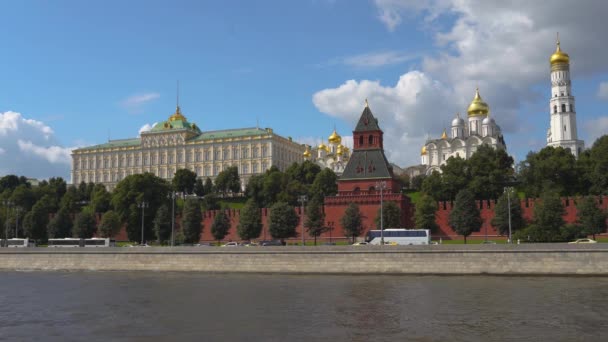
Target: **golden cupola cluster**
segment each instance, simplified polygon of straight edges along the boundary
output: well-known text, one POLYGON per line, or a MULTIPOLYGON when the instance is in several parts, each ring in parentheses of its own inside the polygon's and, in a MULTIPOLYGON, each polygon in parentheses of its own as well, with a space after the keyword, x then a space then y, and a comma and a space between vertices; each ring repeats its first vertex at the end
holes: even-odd
POLYGON ((311 156, 310 146, 306 145, 306 149, 303 153, 303 157, 306 158, 310 158, 311 156))
POLYGON ((175 113, 170 116, 169 121, 174 121, 178 120, 187 121, 186 117, 182 114, 179 105, 176 108, 176 109, 175 113))
POLYGON ((427 149, 425 144, 421 149, 421 155, 426 155, 427 153, 427 149))
POLYGON ((556 50, 551 56, 550 59, 550 64, 553 66, 559 64, 569 64, 569 55, 561 51, 559 39, 558 35, 556 50))
POLYGON ((468 116, 483 116, 488 114, 489 112, 489 107, 487 103, 483 101, 479 93, 479 89, 477 87, 475 96, 473 100, 469 106, 467 110, 468 116))
POLYGON ((317 149, 320 150, 325 150, 327 153, 329 150, 329 148, 322 142, 318 145, 317 149))
POLYGON ((333 133, 329 136, 328 141, 333 144, 341 144, 341 136, 337 133, 335 129, 334 129, 333 133))

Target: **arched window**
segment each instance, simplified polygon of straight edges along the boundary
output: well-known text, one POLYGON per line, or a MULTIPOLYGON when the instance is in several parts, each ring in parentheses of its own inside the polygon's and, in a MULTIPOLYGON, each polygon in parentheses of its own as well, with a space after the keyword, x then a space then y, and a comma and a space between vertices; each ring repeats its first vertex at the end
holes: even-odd
POLYGON ((553 109, 553 113, 557 113, 557 105, 554 105, 553 109))
POLYGON ((363 136, 360 136, 359 139, 359 146, 362 146, 363 144, 363 136))
POLYGON ((371 145, 373 144, 373 137, 371 134, 368 138, 368 144, 371 145))
POLYGON ((562 112, 566 112, 566 105, 564 104, 561 105, 561 110, 562 112))

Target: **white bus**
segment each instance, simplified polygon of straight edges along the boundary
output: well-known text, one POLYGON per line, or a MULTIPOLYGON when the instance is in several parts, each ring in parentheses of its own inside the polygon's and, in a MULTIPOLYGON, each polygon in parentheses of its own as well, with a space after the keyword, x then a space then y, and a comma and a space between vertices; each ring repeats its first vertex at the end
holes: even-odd
POLYGON ((381 236, 383 235, 385 244, 395 243, 399 245, 426 245, 430 244, 431 240, 430 230, 426 229, 415 229, 389 228, 384 230, 382 235, 380 230, 370 230, 366 236, 366 241, 372 245, 380 245, 381 241, 381 236))
POLYGON ((84 239, 76 238, 55 238, 53 239, 48 239, 48 247, 79 247, 84 246, 84 239))
POLYGON ((36 245, 35 241, 28 238, 20 239, 22 238, 10 238, 12 239, 5 240, 6 247, 35 247, 36 245))
POLYGON ((113 240, 109 238, 92 238, 88 239, 84 239, 84 247, 115 247, 115 240, 113 240))

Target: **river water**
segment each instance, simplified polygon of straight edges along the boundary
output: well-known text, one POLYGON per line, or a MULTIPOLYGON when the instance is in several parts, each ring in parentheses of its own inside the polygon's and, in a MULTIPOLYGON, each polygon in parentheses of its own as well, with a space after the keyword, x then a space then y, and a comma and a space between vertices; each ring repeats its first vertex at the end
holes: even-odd
POLYGON ((296 276, 276 275, 128 272, 0 272, 0 341, 312 341, 528 341, 605 341, 608 337, 608 278, 554 277, 421 276, 370 276, 308 275, 296 276))

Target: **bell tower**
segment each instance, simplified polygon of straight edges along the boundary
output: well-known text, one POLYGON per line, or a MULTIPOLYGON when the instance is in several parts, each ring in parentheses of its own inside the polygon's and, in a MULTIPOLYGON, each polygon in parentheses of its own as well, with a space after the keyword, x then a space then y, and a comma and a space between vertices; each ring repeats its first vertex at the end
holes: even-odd
POLYGON ((571 91, 571 84, 569 63, 570 59, 568 54, 564 53, 561 49, 558 34, 556 50, 550 58, 551 72, 551 88, 550 111, 550 127, 547 133, 547 146, 569 148, 572 154, 578 158, 584 147, 584 141, 578 140, 577 129, 575 105, 575 99, 571 91))

